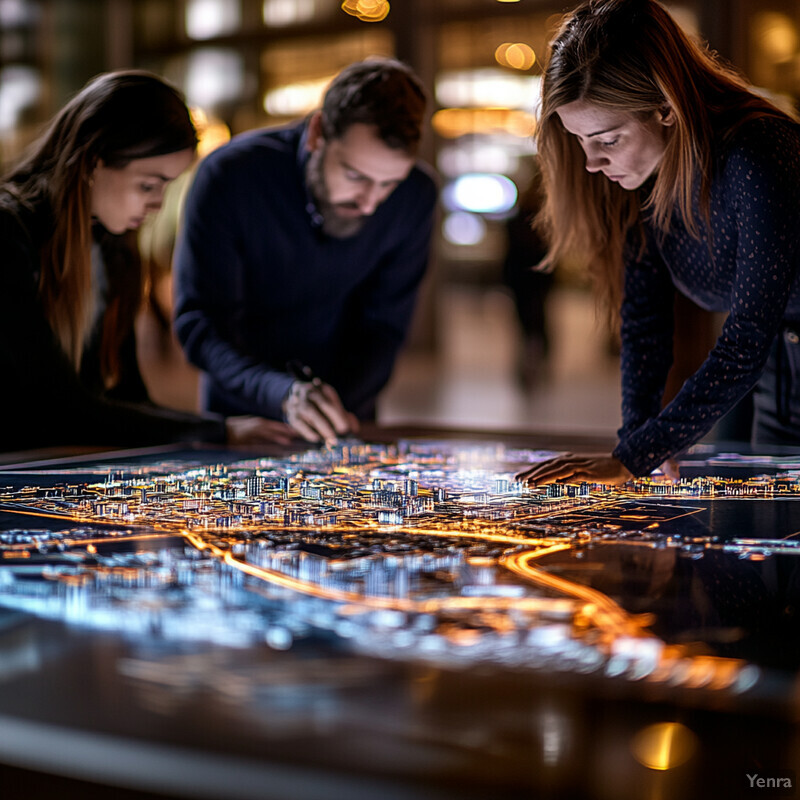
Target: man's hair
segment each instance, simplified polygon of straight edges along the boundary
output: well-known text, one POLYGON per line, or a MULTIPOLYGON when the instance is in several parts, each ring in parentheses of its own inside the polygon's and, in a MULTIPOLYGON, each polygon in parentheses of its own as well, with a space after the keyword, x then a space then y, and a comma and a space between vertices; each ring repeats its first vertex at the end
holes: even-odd
POLYGON ((418 147, 427 100, 423 85, 410 67, 394 59, 376 58, 352 64, 342 70, 331 83, 324 97, 322 109, 322 129, 324 137, 328 140, 341 138, 350 126, 357 123, 376 126, 381 140, 389 147, 414 153, 418 147))

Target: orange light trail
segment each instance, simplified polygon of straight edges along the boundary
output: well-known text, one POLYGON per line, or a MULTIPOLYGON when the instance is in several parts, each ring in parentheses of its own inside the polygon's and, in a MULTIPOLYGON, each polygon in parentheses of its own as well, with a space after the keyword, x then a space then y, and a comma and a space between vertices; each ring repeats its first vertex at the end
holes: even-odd
POLYGON ((575 598, 590 606, 589 615, 600 628, 616 636, 652 637, 652 634, 642 629, 642 620, 628 613, 605 594, 591 588, 551 574, 540 568, 532 566, 530 562, 555 553, 570 549, 571 544, 559 544, 536 551, 510 554, 501 558, 500 563, 511 571, 537 584, 575 598))
POLYGON ((431 613, 444 610, 507 610, 512 608, 523 611, 534 612, 546 609, 552 610, 553 602, 543 598, 514 598, 493 596, 432 598, 422 601, 415 601, 405 598, 373 596, 318 586, 271 569, 246 563, 236 558, 233 554, 203 540, 189 532, 183 532, 183 537, 199 550, 207 550, 230 566, 258 579, 304 594, 336 602, 356 604, 367 607, 419 613, 431 613))

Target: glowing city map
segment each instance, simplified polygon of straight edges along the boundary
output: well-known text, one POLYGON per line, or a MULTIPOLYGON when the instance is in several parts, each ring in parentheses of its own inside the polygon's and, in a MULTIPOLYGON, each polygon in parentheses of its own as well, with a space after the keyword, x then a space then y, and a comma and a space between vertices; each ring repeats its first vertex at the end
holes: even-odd
POLYGON ((495 443, 407 440, 391 444, 353 442, 274 457, 210 461, 207 454, 180 453, 54 469, 8 470, 0 474, 0 605, 71 625, 172 641, 203 641, 237 649, 265 643, 281 651, 308 637, 331 637, 352 652, 382 658, 460 667, 481 664, 518 670, 552 670, 695 689, 746 693, 770 670, 796 672, 800 666, 793 606, 800 595, 800 464, 773 462, 763 475, 754 467, 737 475, 742 459, 717 460, 721 478, 700 469, 676 482, 656 478, 636 480, 618 490, 595 484, 526 487, 513 479, 518 469, 551 454, 495 443))

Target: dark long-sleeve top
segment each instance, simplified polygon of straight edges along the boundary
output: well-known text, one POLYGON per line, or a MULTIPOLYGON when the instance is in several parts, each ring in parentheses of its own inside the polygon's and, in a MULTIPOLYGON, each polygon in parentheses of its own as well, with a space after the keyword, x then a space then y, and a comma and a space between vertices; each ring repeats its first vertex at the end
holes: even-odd
POLYGON ((176 333, 190 361, 205 371, 205 405, 213 411, 251 413, 280 419, 282 402, 294 379, 287 371, 287 361, 300 360, 337 390, 346 408, 362 418, 374 413, 375 397, 387 381, 410 320, 417 291, 426 267, 437 191, 435 182, 424 165, 418 164, 355 235, 345 238, 328 237, 321 229, 322 218, 306 186, 306 126, 302 123, 283 128, 259 130, 240 135, 208 156, 200 164, 187 199, 175 262, 176 333))
POLYGON ((622 425, 614 455, 635 475, 644 475, 701 437, 757 383, 782 320, 800 318, 800 127, 787 120, 759 119, 745 122, 716 153, 711 189, 710 228, 703 219, 696 185, 692 209, 702 235, 697 239, 688 232, 677 210, 665 237, 645 220, 646 246, 643 254, 631 243, 625 270, 622 316, 622 425), (673 303, 676 288, 704 309, 728 313, 721 332, 708 358, 662 411, 662 396, 672 359, 673 303))
MULTIPOLYGON (((3 380, 0 395, 0 451, 23 450, 62 445, 142 446, 192 440, 223 441, 225 434, 224 420, 215 416, 202 416, 156 407, 150 401, 136 361, 135 340, 132 326, 122 345, 120 356, 120 380, 111 395, 105 391, 99 360, 99 325, 89 339, 78 375, 58 343, 45 317, 38 294, 41 250, 52 231, 52 216, 42 203, 36 208, 23 207, 11 197, 4 195, 0 199, 0 283, 0 374, 3 380)), ((98 311, 102 314, 104 297, 98 297, 98 311)))

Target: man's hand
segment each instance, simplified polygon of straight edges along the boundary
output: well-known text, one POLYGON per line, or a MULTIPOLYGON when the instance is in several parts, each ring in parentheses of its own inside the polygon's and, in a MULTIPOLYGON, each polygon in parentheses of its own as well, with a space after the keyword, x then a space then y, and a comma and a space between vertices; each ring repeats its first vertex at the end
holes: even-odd
POLYGON ((356 417, 345 409, 335 389, 331 386, 318 380, 311 381, 295 381, 283 402, 283 412, 287 423, 305 439, 312 442, 323 441, 327 444, 334 444, 337 440, 338 436, 357 431, 359 426, 356 417))
POLYGON ((517 480, 533 484, 596 482, 608 485, 620 485, 632 479, 633 475, 618 459, 609 455, 591 455, 567 453, 561 456, 542 462, 516 475, 517 480))
POLYGON ((229 445, 270 443, 289 445, 295 437, 295 433, 286 423, 254 416, 235 416, 226 418, 226 440, 229 445))

